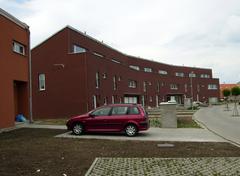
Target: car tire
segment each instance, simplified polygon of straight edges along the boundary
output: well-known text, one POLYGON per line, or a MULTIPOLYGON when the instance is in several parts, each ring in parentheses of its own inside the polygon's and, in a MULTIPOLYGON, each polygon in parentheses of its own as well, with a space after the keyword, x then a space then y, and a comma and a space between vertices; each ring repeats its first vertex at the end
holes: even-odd
POLYGON ((73 126, 72 130, 73 134, 78 135, 79 135, 83 134, 84 128, 83 130, 83 125, 80 123, 75 123, 73 126))
POLYGON ((138 133, 138 129, 137 129, 136 125, 132 124, 128 124, 125 128, 125 134, 130 137, 134 136, 138 133))

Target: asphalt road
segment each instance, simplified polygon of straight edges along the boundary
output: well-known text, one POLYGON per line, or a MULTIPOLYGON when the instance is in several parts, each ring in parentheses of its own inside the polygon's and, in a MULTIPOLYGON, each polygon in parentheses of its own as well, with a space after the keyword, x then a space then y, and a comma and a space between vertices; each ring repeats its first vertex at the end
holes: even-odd
MULTIPOLYGON (((233 104, 231 104, 230 107, 230 111, 226 111, 225 105, 212 106, 210 107, 202 108, 193 115, 195 119, 206 127, 213 132, 226 139, 233 143, 234 143, 240 146, 240 116, 238 117, 234 117, 232 116, 233 112, 233 104)), ((238 110, 240 113, 240 109, 238 104, 238 110)))

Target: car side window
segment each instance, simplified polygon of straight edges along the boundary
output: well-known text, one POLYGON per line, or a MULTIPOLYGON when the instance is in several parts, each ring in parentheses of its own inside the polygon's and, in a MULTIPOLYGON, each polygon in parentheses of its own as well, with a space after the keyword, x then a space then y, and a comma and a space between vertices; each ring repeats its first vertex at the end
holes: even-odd
POLYGON ((106 107, 104 108, 98 109, 92 113, 92 115, 97 116, 105 116, 109 115, 111 108, 112 107, 106 107))
POLYGON ((113 107, 112 111, 112 115, 123 115, 127 114, 127 111, 128 107, 113 107))
POLYGON ((136 107, 130 107, 128 113, 130 115, 135 115, 140 113, 138 108, 136 107))

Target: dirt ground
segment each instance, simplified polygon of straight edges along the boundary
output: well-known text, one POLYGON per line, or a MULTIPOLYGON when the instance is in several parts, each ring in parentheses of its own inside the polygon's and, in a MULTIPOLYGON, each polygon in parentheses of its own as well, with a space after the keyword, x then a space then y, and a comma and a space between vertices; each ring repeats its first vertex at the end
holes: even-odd
POLYGON ((169 148, 160 148, 156 145, 165 142, 123 141, 99 140, 91 139, 93 140, 83 139, 72 139, 54 138, 54 136, 65 132, 65 130, 28 129, 20 129, 17 130, 0 134, 0 176, 17 176, 21 175, 28 176, 33 176, 37 175, 42 176, 65 176, 84 175, 96 157, 215 157, 213 156, 222 157, 240 157, 240 148, 234 146, 227 143, 204 143, 182 142, 168 142, 175 145, 175 147, 169 148))

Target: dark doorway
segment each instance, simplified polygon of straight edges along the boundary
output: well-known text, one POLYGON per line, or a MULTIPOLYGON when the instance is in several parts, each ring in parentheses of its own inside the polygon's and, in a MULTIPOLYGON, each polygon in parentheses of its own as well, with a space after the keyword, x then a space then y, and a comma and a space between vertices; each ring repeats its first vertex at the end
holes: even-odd
POLYGON ((23 114, 26 118, 28 115, 28 86, 27 82, 21 81, 14 81, 14 103, 15 111, 15 115, 14 119, 16 116, 16 115, 21 114, 23 114))

